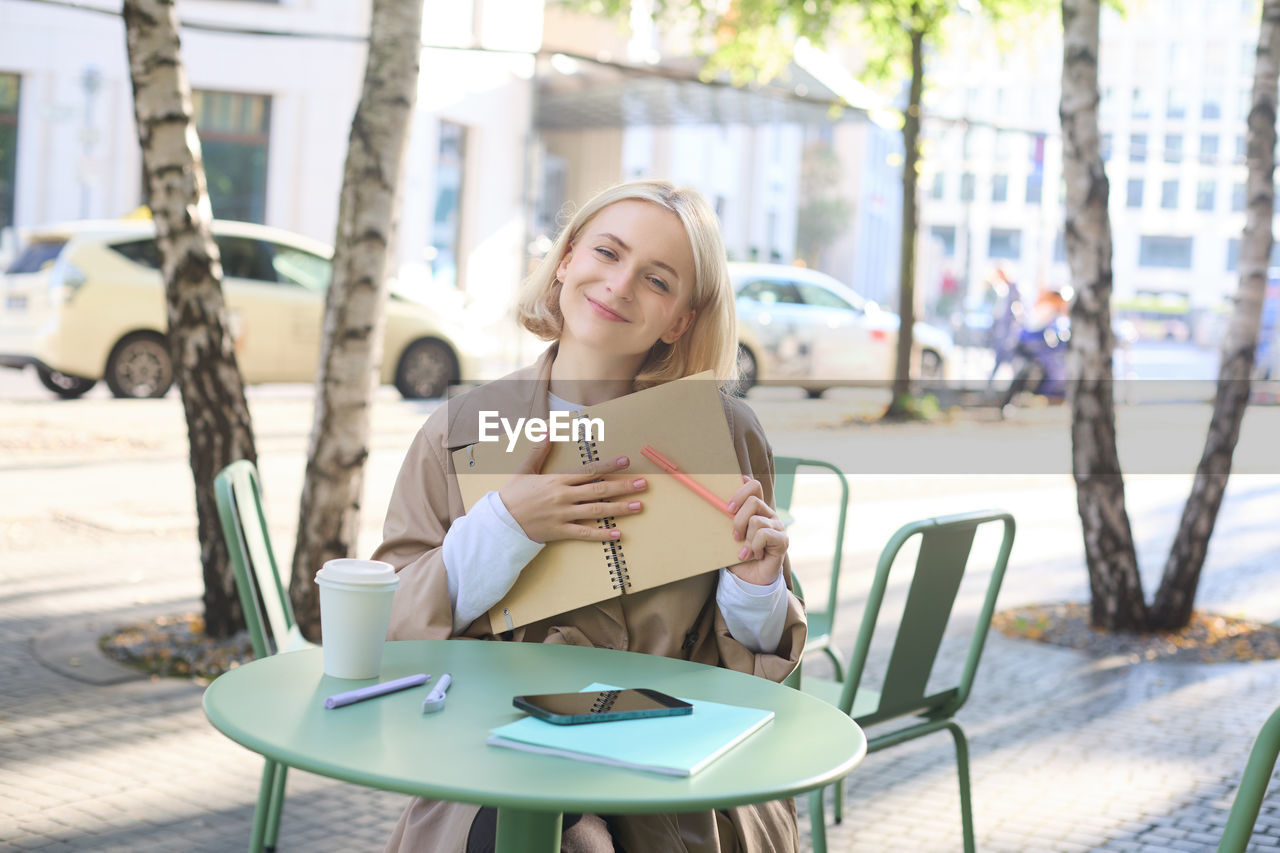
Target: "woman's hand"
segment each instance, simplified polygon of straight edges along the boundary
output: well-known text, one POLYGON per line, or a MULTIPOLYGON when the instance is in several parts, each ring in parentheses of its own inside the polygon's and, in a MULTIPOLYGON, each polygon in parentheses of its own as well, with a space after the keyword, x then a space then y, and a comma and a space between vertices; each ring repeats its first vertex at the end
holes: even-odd
POLYGON ((543 543, 567 539, 603 541, 617 540, 621 535, 616 528, 600 528, 595 519, 635 514, 642 510, 641 501, 627 498, 645 490, 648 483, 641 477, 609 476, 630 466, 627 457, 593 462, 570 474, 540 474, 551 447, 549 439, 535 445, 508 481, 499 490, 499 496, 508 511, 532 541, 543 543))
POLYGON ((789 541, 782 522, 774 509, 765 502, 760 481, 744 476, 744 482, 730 499, 729 508, 735 513, 733 523, 733 539, 744 542, 738 556, 741 562, 729 567, 730 571, 743 580, 758 585, 770 585, 779 576, 789 541))

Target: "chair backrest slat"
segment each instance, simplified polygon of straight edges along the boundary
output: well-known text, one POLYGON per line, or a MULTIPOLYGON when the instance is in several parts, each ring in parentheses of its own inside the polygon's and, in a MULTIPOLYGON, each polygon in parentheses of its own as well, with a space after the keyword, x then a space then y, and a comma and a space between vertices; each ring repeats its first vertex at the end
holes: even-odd
POLYGON ((976 530, 976 524, 963 526, 926 528, 922 530, 918 557, 887 671, 881 698, 881 712, 910 709, 921 704, 961 582, 976 530))
POLYGON ((811 613, 834 614, 838 601, 838 592, 849 500, 848 480, 838 466, 822 460, 785 456, 775 456, 774 499, 775 507, 781 511, 790 511, 795 494, 796 481, 801 468, 814 468, 829 471, 835 477, 840 489, 840 497, 836 508, 837 514, 826 602, 821 609, 815 607, 813 602, 806 600, 806 610, 811 613))
POLYGON ((1013 543, 1015 528, 1013 517, 1005 512, 985 511, 930 518, 903 526, 890 538, 879 558, 855 647, 851 656, 840 703, 847 713, 855 702, 892 570, 904 545, 918 535, 920 546, 885 675, 877 709, 857 717, 865 725, 912 713, 951 715, 967 700, 1013 543), (963 579, 978 529, 989 523, 1002 523, 1003 537, 990 572, 982 608, 973 627, 966 661, 957 681, 926 694, 939 649, 963 579))
POLYGON ((224 536, 227 540, 242 605, 253 642, 255 656, 262 657, 275 653, 281 641, 287 636, 295 621, 287 595, 280 578, 262 504, 259 480, 254 465, 246 460, 239 460, 226 467, 214 480, 224 536))

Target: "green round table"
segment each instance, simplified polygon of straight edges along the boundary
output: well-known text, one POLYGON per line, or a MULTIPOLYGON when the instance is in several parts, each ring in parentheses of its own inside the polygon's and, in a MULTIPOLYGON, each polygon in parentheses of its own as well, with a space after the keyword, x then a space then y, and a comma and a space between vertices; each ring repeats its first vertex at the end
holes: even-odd
POLYGON ((388 642, 379 679, 356 681, 325 677, 320 648, 278 654, 237 668, 217 678, 203 694, 204 713, 218 730, 245 747, 289 766, 366 786, 430 798, 498 807, 498 851, 557 851, 563 811, 605 814, 683 812, 722 808, 789 797, 830 784, 848 774, 866 756, 866 736, 850 718, 831 705, 775 682, 725 669, 656 656, 564 645, 466 641, 388 642), (776 718, 690 778, 673 777, 486 745, 488 731, 524 716, 510 704, 514 694, 577 691, 593 682, 654 688, 671 695, 774 710, 776 718), (336 692, 421 672, 434 675, 429 684, 329 711, 322 700, 336 692), (432 683, 448 671, 454 678, 443 711, 423 716, 419 708, 432 683))

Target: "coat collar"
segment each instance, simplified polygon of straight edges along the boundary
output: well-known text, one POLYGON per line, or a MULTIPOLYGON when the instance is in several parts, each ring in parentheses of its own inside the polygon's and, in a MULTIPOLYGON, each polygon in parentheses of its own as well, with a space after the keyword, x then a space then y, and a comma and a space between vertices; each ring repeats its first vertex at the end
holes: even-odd
POLYGON ((448 409, 448 429, 446 441, 449 450, 472 445, 479 440, 479 411, 498 411, 508 418, 547 418, 549 414, 548 396, 551 368, 557 348, 553 343, 543 353, 536 362, 446 402, 448 409))

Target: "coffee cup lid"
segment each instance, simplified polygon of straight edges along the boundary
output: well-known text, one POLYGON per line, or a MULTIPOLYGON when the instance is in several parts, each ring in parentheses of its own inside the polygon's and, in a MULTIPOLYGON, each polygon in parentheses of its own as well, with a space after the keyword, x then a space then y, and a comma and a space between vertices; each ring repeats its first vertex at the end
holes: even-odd
POLYGON ((349 558, 326 561, 321 569, 316 574, 316 581, 354 585, 380 587, 398 585, 398 579, 393 566, 388 563, 380 561, 349 558))

